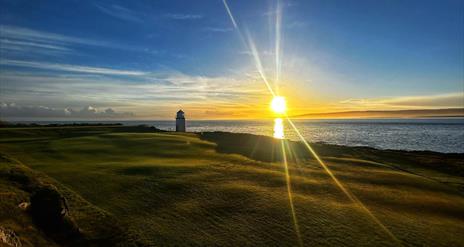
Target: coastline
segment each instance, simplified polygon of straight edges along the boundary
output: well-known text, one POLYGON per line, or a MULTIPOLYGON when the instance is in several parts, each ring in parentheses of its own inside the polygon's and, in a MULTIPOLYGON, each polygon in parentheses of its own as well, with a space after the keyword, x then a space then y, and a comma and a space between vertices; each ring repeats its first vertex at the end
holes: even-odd
MULTIPOLYGON (((382 150, 421 151, 428 151, 444 153, 464 153, 463 133, 464 125, 464 119, 343 119, 329 120, 295 120, 294 122, 305 139, 313 142, 355 147, 370 147, 382 150)), ((269 136, 273 136, 274 120, 213 120, 188 120, 187 125, 187 132, 199 132, 218 131, 240 133, 246 133, 269 136)), ((90 122, 86 121, 80 122, 76 121, 27 123, 18 123, 17 126, 48 126, 52 127, 67 126, 108 125, 122 125, 127 127, 142 126, 155 126, 159 129, 167 131, 174 131, 175 121, 166 120, 164 121, 100 121, 90 122)), ((285 137, 298 142, 299 138, 289 125, 284 123, 283 130, 285 137)))

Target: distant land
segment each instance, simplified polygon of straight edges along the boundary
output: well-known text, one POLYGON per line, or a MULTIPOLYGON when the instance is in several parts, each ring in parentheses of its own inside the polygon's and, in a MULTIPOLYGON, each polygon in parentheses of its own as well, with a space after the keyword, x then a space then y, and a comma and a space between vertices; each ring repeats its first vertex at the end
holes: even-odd
POLYGON ((396 110, 374 111, 351 111, 341 112, 319 113, 314 113, 292 116, 295 118, 423 118, 446 117, 464 117, 464 108, 449 108, 447 109, 431 109, 409 110, 396 110))

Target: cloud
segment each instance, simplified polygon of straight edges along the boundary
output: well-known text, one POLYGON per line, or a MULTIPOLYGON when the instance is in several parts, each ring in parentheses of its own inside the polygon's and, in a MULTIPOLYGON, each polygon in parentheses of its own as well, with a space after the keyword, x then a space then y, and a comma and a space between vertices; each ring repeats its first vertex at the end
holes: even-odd
POLYGON ((91 119, 126 118, 130 118, 135 116, 135 114, 131 112, 117 112, 111 108, 100 110, 91 106, 87 106, 79 110, 75 110, 71 108, 52 108, 44 106, 24 106, 18 105, 14 103, 5 103, 1 102, 0 105, 0 114, 1 118, 27 118, 31 119, 36 118, 59 118, 82 119, 91 119))
POLYGON ((142 47, 124 45, 106 41, 75 37, 54 33, 35 30, 23 27, 14 26, 0 25, 0 31, 1 35, 0 44, 0 50, 4 57, 8 55, 14 55, 18 54, 25 55, 37 54, 51 56, 61 55, 78 54, 80 47, 78 46, 88 46, 99 47, 105 49, 117 49, 134 52, 149 53, 155 55, 164 54, 165 51, 153 50, 142 47))
POLYGON ((203 17, 203 15, 195 14, 188 14, 172 13, 168 13, 170 14, 166 14, 163 16, 170 19, 179 20, 193 20, 202 19, 203 17))
POLYGON ((464 92, 458 93, 453 93, 433 95, 417 96, 408 96, 388 98, 372 99, 350 99, 339 102, 345 106, 348 105, 351 107, 360 107, 376 109, 404 109, 445 108, 464 107, 464 92))
MULTIPOLYGON (((115 107, 120 111, 136 113, 138 117, 156 114, 159 118, 171 117, 173 107, 203 104, 200 108, 211 104, 213 109, 221 109, 223 105, 239 102, 254 102, 261 99, 267 93, 261 82, 251 80, 243 74, 220 76, 210 76, 190 75, 166 68, 157 71, 131 70, 125 70, 108 67, 83 66, 74 64, 52 63, 46 60, 32 59, 9 59, 5 58, 0 60, 2 71, 0 78, 2 85, 2 102, 14 102, 25 109, 38 105, 44 106, 39 109, 41 114, 45 116, 56 114, 60 117, 65 109, 79 109, 87 105, 100 108, 111 108, 115 107)), ((40 117, 36 110, 31 112, 31 117, 40 117)), ((48 43, 44 45, 55 45, 55 43, 48 43)), ((61 45, 59 41, 56 45, 61 45)), ((82 111, 81 116, 86 111, 82 111)))
POLYGON ((0 30, 3 39, 12 39, 16 40, 33 42, 43 44, 47 44, 62 45, 71 43, 76 44, 96 46, 106 46, 111 44, 99 41, 68 36, 54 33, 39 31, 27 28, 14 26, 1 25, 0 30))
MULTIPOLYGON (((282 5, 282 2, 278 2, 277 7, 278 8, 288 8, 298 6, 298 3, 293 1, 285 1, 282 5)), ((264 16, 274 16, 279 13, 279 10, 275 9, 270 9, 272 10, 265 11, 261 14, 264 16)))
POLYGON ((28 47, 35 48, 39 48, 52 50, 63 51, 70 51, 70 49, 63 46, 47 44, 34 42, 26 41, 21 41, 5 39, 0 39, 0 43, 2 44, 2 49, 11 49, 28 47))
POLYGON ((307 23, 302 21, 292 21, 292 22, 285 24, 285 27, 289 29, 301 28, 307 26, 307 23))
POLYGON ((286 4, 283 6, 288 7, 295 7, 299 5, 298 2, 294 1, 286 1, 286 4))
POLYGON ((96 67, 82 66, 66 64, 58 64, 42 62, 30 61, 26 61, 6 59, 0 60, 0 64, 4 65, 20 67, 25 67, 37 69, 65 71, 83 73, 95 74, 118 75, 129 75, 134 76, 141 75, 145 75, 146 73, 141 71, 121 70, 106 68, 96 67))
POLYGON ((73 54, 77 54, 76 50, 70 47, 80 45, 116 48, 123 48, 111 43, 88 39, 78 38, 54 33, 39 31, 23 27, 0 25, 0 31, 1 35, 0 44, 0 50, 4 57, 2 58, 18 55, 29 56, 38 54, 42 56, 60 56, 73 54))
POLYGON ((234 31, 233 30, 232 28, 228 28, 214 27, 206 27, 202 29, 204 30, 202 31, 211 32, 217 32, 222 33, 234 31))
POLYGON ((140 15, 133 11, 127 8, 118 5, 102 6, 104 5, 95 4, 96 7, 102 12, 108 15, 122 20, 140 23, 144 21, 140 18, 140 15))
MULTIPOLYGON (((175 71, 153 72, 138 76, 111 77, 105 74, 87 74, 83 73, 67 74, 59 74, 41 73, 34 71, 25 72, 17 71, 4 71, 0 76, 2 83, 2 102, 14 102, 21 105, 44 105, 64 109, 70 106, 80 108, 84 105, 89 105, 101 107, 117 107, 126 111, 136 112, 138 116, 164 113, 158 117, 171 117, 171 108, 179 105, 188 106, 201 103, 219 108, 225 105, 239 103, 244 106, 260 100, 267 94, 261 82, 239 75, 235 77, 222 76, 218 77, 198 76, 189 75, 175 71)), ((240 106, 237 110, 244 107, 240 106)))
POLYGON ((279 12, 276 10, 268 10, 270 11, 266 11, 261 14, 264 16, 274 16, 279 12))
POLYGON ((73 53, 73 50, 67 48, 63 46, 58 46, 46 45, 38 43, 30 42, 21 42, 11 41, 3 39, 0 39, 0 51, 4 57, 13 57, 17 55, 25 55, 29 56, 33 55, 38 54, 42 56, 63 56, 68 55, 73 53))

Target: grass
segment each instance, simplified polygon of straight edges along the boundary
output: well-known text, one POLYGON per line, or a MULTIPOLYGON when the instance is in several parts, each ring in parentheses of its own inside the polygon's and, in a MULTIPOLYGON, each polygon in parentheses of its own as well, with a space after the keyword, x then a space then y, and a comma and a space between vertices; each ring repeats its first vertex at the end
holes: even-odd
POLYGON ((51 236, 47 236, 41 228, 37 226, 32 218, 29 210, 21 209, 19 205, 25 202, 29 202, 32 194, 41 188, 50 187, 57 190, 66 200, 70 210, 69 216, 73 222, 77 223, 82 234, 72 239, 61 239, 60 244, 67 246, 98 246, 103 245, 122 246, 134 246, 137 242, 138 237, 124 230, 125 225, 120 222, 108 213, 93 205, 68 188, 42 173, 35 171, 16 161, 2 155, 0 159, 0 230, 4 231, 6 229, 13 231, 23 246, 58 246, 51 236))
MULTIPOLYGON (((294 246, 298 244, 290 211, 284 170, 279 158, 278 149, 273 149, 274 156, 269 151, 275 141, 271 139, 256 139, 232 141, 234 135, 223 136, 165 133, 154 133, 146 128, 130 128, 118 126, 87 127, 23 128, 0 129, 0 151, 30 167, 33 171, 42 173, 88 204, 85 208, 91 208, 115 219, 142 245, 175 246, 294 246), (253 154, 264 156, 268 155, 277 158, 264 161, 253 154)), ((462 246, 464 242, 464 197, 458 188, 429 177, 427 173, 413 174, 410 169, 421 165, 407 153, 390 155, 380 152, 378 158, 373 150, 362 150, 316 145, 328 165, 335 174, 405 246, 462 246)), ((294 204, 303 245, 370 246, 396 246, 395 242, 361 210, 344 195, 315 161, 301 154, 295 146, 290 168, 294 204)), ((97 225, 100 229, 108 227, 102 219, 87 217, 91 223, 83 221, 86 211, 74 205, 70 210, 81 217, 77 225, 97 225)), ((432 154, 456 169, 463 169, 451 156, 432 154)), ((452 176, 445 172, 426 168, 444 180, 452 176)), ((426 153, 416 154, 429 161, 426 153)), ((0 217, 0 226, 7 220, 0 217)), ((5 186, 4 191, 14 190, 5 186)))

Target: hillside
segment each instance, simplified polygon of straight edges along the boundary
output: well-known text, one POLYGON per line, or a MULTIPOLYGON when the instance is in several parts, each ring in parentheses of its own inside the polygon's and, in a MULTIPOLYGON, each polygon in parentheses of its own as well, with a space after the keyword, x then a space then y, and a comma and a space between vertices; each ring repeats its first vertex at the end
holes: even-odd
MULTIPOLYGON (((0 159, 0 234, 4 243, 14 246, 80 246, 135 246, 138 237, 124 230, 125 226, 110 214, 96 207, 68 188, 42 173, 32 170, 19 162, 2 155, 0 159), (69 209, 67 218, 71 223, 65 221, 55 229, 50 228, 51 218, 44 219, 44 224, 40 224, 31 209, 31 200, 37 192, 44 189, 56 191, 66 200, 66 204, 69 209), (79 229, 76 233, 73 227, 76 223, 79 229)), ((53 203, 48 196, 46 208, 53 207, 53 203)), ((1 240, 0 246, 3 246, 1 240)))
MULTIPOLYGON (((280 141, 269 138, 253 136, 237 145, 237 134, 183 134, 154 132, 148 128, 115 126, 71 127, 0 128, 0 152, 26 165, 35 174, 43 174, 61 189, 68 191, 62 195, 70 202, 79 197, 82 204, 70 204, 70 214, 80 229, 92 227, 114 233, 120 231, 110 226, 121 226, 127 236, 134 237, 131 242, 140 245, 175 246, 296 246, 299 242, 295 229, 289 204, 284 168, 278 157, 280 141), (94 217, 92 212, 102 212, 117 223, 108 225, 106 218, 94 217), (267 155, 278 158, 264 159, 267 155)), ((355 194, 403 245, 444 246, 462 246, 464 227, 464 197, 457 187, 447 184, 448 178, 458 184, 462 182, 462 177, 439 169, 430 164, 426 170, 417 168, 423 163, 418 158, 435 156, 443 161, 442 166, 454 167, 453 171, 462 169, 461 156, 457 157, 435 153, 402 153, 416 162, 401 158, 400 152, 394 154, 330 146, 319 144, 317 148, 334 174, 349 190, 355 194), (411 173, 410 169, 420 171, 419 175, 411 173), (428 177, 432 172, 436 178, 428 177)), ((299 151, 295 143, 288 143, 287 153, 291 154, 289 168, 295 212, 302 243, 306 246, 324 245, 349 246, 396 246, 396 242, 343 194, 317 162, 299 151)), ((24 214, 15 211, 0 218, 0 227, 16 220, 24 214)), ((17 189, 1 186, 3 193, 1 202, 3 208, 6 203, 7 193, 17 189)), ((19 225, 13 228, 20 237, 29 234, 19 225)), ((26 193, 11 205, 27 199, 26 193)), ((9 186, 2 175, 2 186, 9 186)), ((45 241, 38 244, 47 245, 45 241)))

